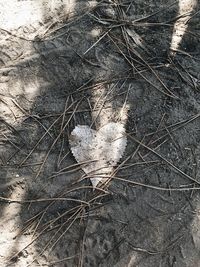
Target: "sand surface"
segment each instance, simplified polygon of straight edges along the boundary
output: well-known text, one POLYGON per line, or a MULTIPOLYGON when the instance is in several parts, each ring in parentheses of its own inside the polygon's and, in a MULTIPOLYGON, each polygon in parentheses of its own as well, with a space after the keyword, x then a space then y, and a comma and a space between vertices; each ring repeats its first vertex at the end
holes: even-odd
POLYGON ((51 266, 62 267, 194 267, 200 266, 200 125, 200 15, 198 2, 185 0, 174 1, 154 0, 106 0, 102 1, 68 0, 11 0, 0 0, 0 192, 0 266, 5 267, 51 266), (96 131, 108 122, 120 122, 126 129, 128 143, 124 154, 111 176, 111 182, 94 191, 88 176, 87 178, 70 151, 69 140, 70 133, 78 125, 87 125, 96 131))

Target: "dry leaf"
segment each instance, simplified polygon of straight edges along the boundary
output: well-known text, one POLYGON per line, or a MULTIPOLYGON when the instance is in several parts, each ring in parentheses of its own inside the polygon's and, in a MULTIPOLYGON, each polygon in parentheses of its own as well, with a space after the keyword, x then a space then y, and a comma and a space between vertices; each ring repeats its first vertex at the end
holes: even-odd
POLYGON ((75 127, 70 136, 69 142, 71 147, 71 151, 78 163, 89 162, 87 165, 83 164, 82 168, 84 172, 88 175, 92 177, 91 180, 94 189, 103 178, 97 175, 109 175, 113 171, 113 167, 116 166, 121 157, 122 157, 126 147, 127 141, 123 124, 119 123, 110 122, 102 127, 97 131, 92 129, 86 125, 79 125, 75 127))

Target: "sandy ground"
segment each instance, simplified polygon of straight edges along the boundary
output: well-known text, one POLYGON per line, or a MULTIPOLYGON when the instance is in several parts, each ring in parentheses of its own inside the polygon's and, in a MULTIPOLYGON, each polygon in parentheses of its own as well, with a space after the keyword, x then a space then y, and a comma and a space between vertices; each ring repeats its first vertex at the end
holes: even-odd
POLYGON ((200 20, 199 5, 197 1, 131 0, 111 1, 47 0, 0 0, 0 192, 0 266, 11 267, 45 266, 72 267, 76 266, 91 267, 196 267, 200 266, 200 195, 200 95, 199 91, 200 67, 200 20), (84 174, 71 153, 69 145, 69 135, 76 125, 88 125, 97 130, 110 121, 122 123, 126 129, 128 144, 123 157, 118 165, 110 183, 96 190, 92 190, 91 182, 84 174))

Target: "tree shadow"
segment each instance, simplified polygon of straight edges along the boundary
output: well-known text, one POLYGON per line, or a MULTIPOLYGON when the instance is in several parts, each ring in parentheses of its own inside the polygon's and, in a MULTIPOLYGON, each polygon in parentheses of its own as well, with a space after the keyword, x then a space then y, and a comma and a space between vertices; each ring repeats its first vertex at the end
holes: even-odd
MULTIPOLYGON (((195 115, 199 112, 198 75, 197 77, 198 61, 196 54, 199 45, 196 39, 194 27, 198 14, 192 18, 177 55, 170 56, 169 52, 174 20, 178 11, 178 4, 167 8, 162 1, 152 1, 146 5, 140 1, 136 3, 110 4, 98 0, 99 5, 88 13, 87 2, 77 2, 74 8, 79 16, 65 19, 60 14, 62 8, 58 9, 58 23, 51 25, 51 19, 32 43, 32 52, 15 65, 16 71, 4 71, 2 76, 10 78, 12 87, 19 80, 24 93, 15 95, 13 105, 21 112, 17 115, 23 118, 19 125, 12 127, 2 121, 4 137, 3 144, 2 177, 8 176, 13 183, 17 180, 17 184, 2 189, 2 197, 13 198, 12 191, 16 192, 15 198, 22 196, 21 200, 31 200, 64 197, 72 200, 43 201, 34 203, 24 203, 18 212, 18 204, 12 203, 18 217, 19 230, 9 256, 12 260, 8 266, 21 266, 22 262, 28 265, 34 260, 32 266, 44 265, 53 266, 161 266, 188 265, 187 261, 198 262, 198 241, 194 240, 194 235, 198 222, 195 209, 198 196, 194 190, 174 192, 169 188, 193 187, 197 186, 187 179, 192 176, 198 181, 198 146, 199 137, 198 121, 195 115), (90 208, 82 202, 98 196, 98 192, 92 192, 89 180, 78 181, 82 174, 80 170, 76 171, 75 161, 70 153, 68 139, 71 130, 78 124, 92 125, 97 128, 108 120, 125 122, 127 131, 132 137, 137 137, 147 148, 129 138, 127 149, 124 159, 131 155, 130 159, 123 165, 117 175, 130 182, 123 183, 114 178, 108 189, 111 194, 98 199, 90 208), (164 5, 162 12, 144 19, 145 15, 151 14, 160 9, 160 4, 164 5), (180 171, 168 165, 168 160, 185 173, 180 175, 180 171), (136 25, 130 25, 130 18, 137 21, 136 25), (23 245, 35 242, 23 250, 23 245), (85 10, 85 16, 80 15, 80 10, 85 10), (148 148, 163 156, 159 157, 148 148), (136 186, 135 181, 144 186, 136 186), (29 98, 30 92, 36 95, 29 98), (193 230, 189 227, 194 221, 193 230), (196 45, 190 46, 195 41, 196 45)), ((48 9, 44 5, 43 16, 48 19, 48 9)), ((8 204, 2 205, 1 217, 3 213, 8 204)))

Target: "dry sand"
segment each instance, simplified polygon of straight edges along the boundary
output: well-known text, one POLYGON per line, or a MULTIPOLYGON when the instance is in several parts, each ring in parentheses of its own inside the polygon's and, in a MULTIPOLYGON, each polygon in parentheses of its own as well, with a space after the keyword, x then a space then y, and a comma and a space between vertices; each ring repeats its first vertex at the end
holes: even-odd
POLYGON ((87 267, 200 267, 200 199, 199 195, 200 181, 200 97, 199 89, 200 57, 200 14, 198 1, 130 0, 81 1, 77 0, 34 0, 0 0, 0 187, 0 217, 0 266, 5 267, 45 266, 68 267, 80 266, 87 267), (93 192, 89 179, 84 178, 84 173, 76 162, 69 148, 69 135, 76 125, 88 125, 96 129, 110 121, 123 123, 127 133, 128 143, 126 150, 109 184, 93 192))

